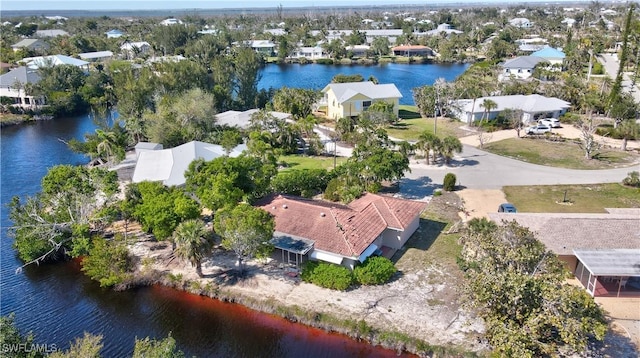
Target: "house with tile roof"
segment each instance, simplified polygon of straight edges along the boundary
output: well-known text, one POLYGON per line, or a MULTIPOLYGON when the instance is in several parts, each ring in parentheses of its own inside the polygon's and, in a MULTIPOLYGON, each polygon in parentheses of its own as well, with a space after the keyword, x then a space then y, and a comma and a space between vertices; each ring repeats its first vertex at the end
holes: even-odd
POLYGON ((491 220, 498 222, 515 220, 520 225, 527 228, 536 234, 536 238, 561 259, 592 296, 631 296, 640 297, 640 219, 640 208, 617 208, 608 210, 605 214, 590 213, 488 213, 491 220))
POLYGON ((546 60, 540 57, 532 56, 521 56, 506 61, 500 64, 503 70, 499 75, 499 80, 520 79, 526 79, 532 76, 535 68, 538 64, 542 62, 546 62, 546 60))
POLYGON ((394 84, 376 84, 367 80, 366 82, 331 83, 321 90, 324 96, 320 104, 327 106, 327 116, 334 119, 357 116, 371 106, 371 104, 377 101, 382 101, 393 104, 393 112, 397 117, 399 109, 399 100, 402 96, 400 92, 394 84))
POLYGON ((363 262, 366 258, 379 251, 389 256, 402 247, 419 226, 420 214, 426 208, 426 203, 367 193, 347 205, 319 200, 313 200, 290 196, 279 195, 270 197, 258 203, 259 207, 269 212, 275 219, 275 230, 272 242, 281 255, 285 263, 296 264, 309 260, 323 261, 345 266, 353 269, 358 262, 363 262))
POLYGON ((500 114, 507 109, 516 110, 521 110, 523 113, 522 121, 525 123, 535 122, 538 118, 558 118, 570 108, 571 104, 563 100, 553 97, 547 97, 536 94, 530 95, 520 95, 498 96, 481 97, 476 99, 464 99, 453 101, 452 112, 454 116, 463 121, 470 123, 482 119, 485 114, 485 110, 482 104, 485 99, 493 100, 497 106, 488 113, 488 119, 494 119, 500 114))
POLYGON ((10 71, 0 76, 0 97, 7 97, 12 99, 14 103, 13 106, 20 107, 24 109, 33 109, 38 106, 45 104, 45 98, 42 96, 35 96, 32 94, 27 92, 25 85, 30 84, 37 84, 41 78, 37 70, 29 68, 25 66, 21 66, 10 71))

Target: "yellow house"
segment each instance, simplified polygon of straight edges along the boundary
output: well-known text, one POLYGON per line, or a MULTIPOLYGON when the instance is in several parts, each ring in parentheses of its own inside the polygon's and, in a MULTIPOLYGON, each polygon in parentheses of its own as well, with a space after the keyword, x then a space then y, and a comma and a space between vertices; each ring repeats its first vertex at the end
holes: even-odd
POLYGON ((376 84, 372 82, 351 82, 349 83, 329 83, 322 91, 324 94, 323 102, 327 105, 327 116, 334 119, 357 116, 369 107, 373 102, 382 101, 393 104, 393 113, 398 116, 399 100, 402 96, 400 92, 394 84, 376 84))

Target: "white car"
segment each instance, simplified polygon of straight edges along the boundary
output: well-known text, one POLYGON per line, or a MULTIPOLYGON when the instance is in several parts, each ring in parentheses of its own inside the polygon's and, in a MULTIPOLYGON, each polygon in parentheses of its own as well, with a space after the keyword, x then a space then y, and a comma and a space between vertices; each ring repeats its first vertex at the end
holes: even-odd
POLYGON ((532 126, 525 128, 525 133, 530 135, 533 134, 543 134, 549 132, 551 132, 551 127, 540 124, 537 124, 539 125, 532 126))
POLYGON ((540 119, 538 123, 545 126, 552 128, 560 128, 561 126, 560 122, 558 119, 554 118, 547 118, 543 119, 540 119))

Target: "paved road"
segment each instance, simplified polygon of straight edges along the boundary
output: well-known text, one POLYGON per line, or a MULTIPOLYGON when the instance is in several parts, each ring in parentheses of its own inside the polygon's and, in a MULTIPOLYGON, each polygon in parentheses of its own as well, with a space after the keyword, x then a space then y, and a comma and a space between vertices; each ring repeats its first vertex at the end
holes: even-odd
POLYGON ((543 185, 566 184, 592 184, 597 183, 620 182, 631 170, 640 170, 638 165, 632 167, 603 170, 576 170, 536 165, 492 154, 464 144, 463 152, 453 160, 450 166, 427 166, 422 159, 416 165, 416 161, 412 160, 410 166, 411 170, 400 183, 400 191, 402 196, 419 200, 431 195, 434 189, 441 188, 444 176, 449 172, 456 174, 458 181, 458 185, 473 189, 498 189, 507 185, 543 185))
MULTIPOLYGON (((603 65, 606 72, 614 81, 616 77, 619 67, 619 63, 618 59, 617 54, 602 54, 597 57, 603 65)), ((632 86, 632 82, 629 75, 626 72, 623 76, 622 87, 624 92, 631 93, 637 103, 640 103, 640 88, 638 87, 640 83, 637 83, 635 87, 632 86)))

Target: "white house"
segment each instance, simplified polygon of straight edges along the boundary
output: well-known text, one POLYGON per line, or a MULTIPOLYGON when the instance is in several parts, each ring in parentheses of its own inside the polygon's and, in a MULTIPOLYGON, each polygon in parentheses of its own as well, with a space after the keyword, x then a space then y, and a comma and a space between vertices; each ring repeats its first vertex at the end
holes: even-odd
POLYGON ((168 26, 180 24, 184 24, 183 23, 181 20, 174 18, 169 18, 160 22, 160 25, 168 26))
POLYGON ((127 42, 120 46, 121 51, 129 58, 134 58, 138 55, 143 55, 147 53, 151 50, 151 45, 147 42, 144 41, 140 42, 127 42))
POLYGON ((295 58, 304 58, 312 60, 323 58, 327 58, 328 56, 324 49, 320 46, 315 46, 313 47, 299 47, 288 57, 295 58))
POLYGON ((289 196, 276 196, 265 199, 259 207, 269 212, 275 218, 275 232, 271 242, 280 253, 284 263, 297 265, 308 260, 323 261, 345 266, 353 269, 358 262, 362 262, 375 252, 381 252, 389 257, 397 250, 402 247, 419 226, 421 212, 426 208, 426 203, 373 194, 366 194, 346 205, 318 200, 311 200, 289 196))
POLYGON ((526 79, 532 76, 534 70, 537 65, 542 62, 547 62, 546 60, 540 57, 532 56, 523 56, 508 60, 500 64, 503 69, 499 76, 499 80, 518 79, 526 79))
POLYGON ((393 112, 397 117, 399 109, 399 100, 403 96, 394 84, 378 84, 368 81, 366 82, 330 83, 321 90, 325 94, 320 104, 326 104, 327 108, 327 116, 334 119, 357 116, 364 111, 376 101, 383 101, 393 104, 393 112))
POLYGON ((533 27, 533 23, 531 22, 526 18, 518 17, 520 18, 514 18, 510 20, 509 19, 509 24, 512 26, 525 29, 529 29, 529 28, 533 27))
POLYGON ((69 33, 63 30, 55 29, 51 29, 53 30, 38 30, 35 32, 35 36, 38 37, 52 37, 65 36, 69 36, 69 33))
MULTIPOLYGON (((231 110, 221 113, 220 113, 215 116, 217 125, 235 127, 242 129, 250 128, 252 115, 260 111, 259 109, 251 109, 244 111, 235 111, 231 110)), ((292 118, 291 114, 282 112, 270 111, 268 114, 278 119, 283 120, 288 120, 292 118)))
POLYGON ((21 66, 12 70, 6 74, 0 75, 0 97, 6 97, 11 98, 14 102, 14 106, 26 109, 32 109, 37 106, 45 104, 45 98, 42 96, 34 96, 25 90, 25 85, 30 85, 37 84, 41 78, 37 70, 29 68, 25 66, 21 66))
POLYGON ((118 38, 124 35, 124 32, 121 31, 116 29, 112 29, 112 30, 105 32, 106 37, 109 38, 118 38))
POLYGON ((30 57, 24 58, 20 61, 25 63, 29 68, 36 69, 43 67, 48 67, 62 65, 70 65, 78 67, 88 71, 89 67, 89 62, 63 55, 57 54, 59 55, 44 56, 30 57))
POLYGON ((79 53, 81 54, 77 55, 83 60, 91 62, 99 62, 108 60, 112 58, 113 56, 113 52, 111 51, 98 51, 96 52, 79 53))
POLYGON ((530 95, 521 95, 499 96, 483 97, 475 99, 464 99, 453 101, 453 112, 457 118, 468 123, 487 117, 483 105, 485 99, 493 101, 497 106, 488 113, 488 119, 494 119, 505 110, 509 109, 522 111, 523 115, 522 119, 523 123, 533 122, 538 118, 543 116, 557 118, 568 110, 571 105, 570 103, 554 97, 547 97, 536 94, 530 95))
MULTIPOLYGON (((146 150, 141 150, 138 155, 138 159, 134 171, 132 179, 134 183, 145 181, 160 181, 167 186, 177 186, 184 185, 186 181, 184 174, 188 168, 189 164, 196 159, 202 159, 209 161, 227 154, 222 146, 198 141, 192 141, 170 149, 146 150)), ((244 144, 233 149, 228 155, 232 157, 238 157, 246 147, 244 144)))
POLYGON ((444 24, 439 24, 436 29, 427 31, 423 34, 430 36, 438 35, 443 33, 447 35, 456 34, 461 34, 464 32, 453 28, 451 24, 442 23, 444 24))
POLYGON ((365 56, 370 49, 370 45, 350 45, 345 47, 345 49, 349 54, 349 52, 353 54, 354 56, 361 57, 365 56))

